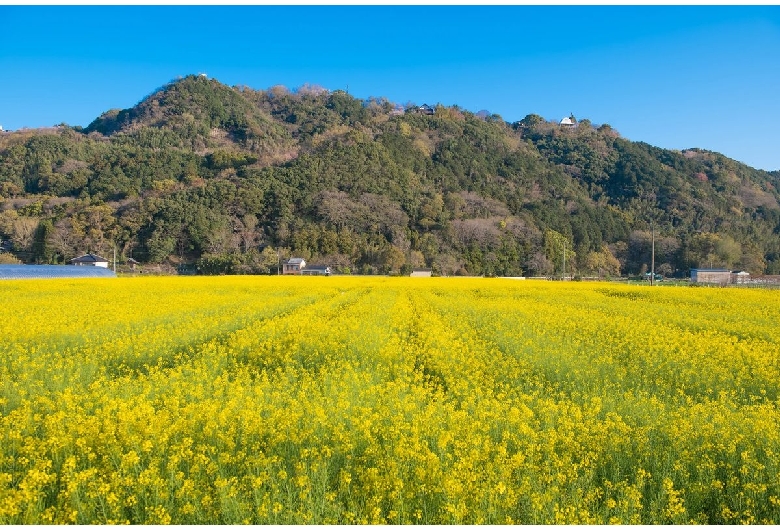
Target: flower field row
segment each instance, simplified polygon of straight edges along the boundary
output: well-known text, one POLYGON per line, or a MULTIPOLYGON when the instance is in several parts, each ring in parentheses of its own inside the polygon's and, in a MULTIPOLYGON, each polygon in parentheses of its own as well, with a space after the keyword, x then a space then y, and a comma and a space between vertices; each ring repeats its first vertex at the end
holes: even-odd
POLYGON ((192 277, 6 281, 0 284, 0 497, 0 524, 90 523, 185 524, 515 523, 780 524, 780 339, 778 295, 772 291, 642 287, 481 279, 192 277))

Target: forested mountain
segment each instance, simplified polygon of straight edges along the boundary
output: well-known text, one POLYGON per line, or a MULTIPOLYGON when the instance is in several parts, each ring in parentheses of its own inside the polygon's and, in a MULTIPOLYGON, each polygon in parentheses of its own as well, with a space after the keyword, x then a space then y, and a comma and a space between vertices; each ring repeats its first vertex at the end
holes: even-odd
POLYGON ((780 174, 753 169, 717 153, 702 150, 672 151, 621 138, 609 125, 594 126, 588 119, 566 128, 533 114, 513 124, 497 116, 438 105, 430 115, 409 104, 405 110, 381 98, 359 100, 342 91, 305 86, 293 91, 278 86, 265 90, 226 86, 204 76, 188 76, 160 88, 131 109, 108 111, 85 128, 64 126, 0 134, 0 239, 5 240, 0 260, 60 264, 88 250, 110 256, 115 247, 122 261, 131 257, 143 263, 198 266, 202 272, 275 273, 278 259, 296 255, 344 272, 379 273, 427 267, 441 274, 560 275, 565 248, 568 275, 638 274, 649 268, 652 231, 655 235, 656 269, 667 275, 684 275, 690 267, 715 266, 744 269, 754 274, 780 274, 780 174))

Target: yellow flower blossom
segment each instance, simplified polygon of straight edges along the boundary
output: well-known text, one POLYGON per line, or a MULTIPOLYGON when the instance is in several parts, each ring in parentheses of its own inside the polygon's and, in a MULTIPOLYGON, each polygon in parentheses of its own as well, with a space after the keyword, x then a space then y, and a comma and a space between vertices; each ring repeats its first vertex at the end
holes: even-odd
POLYGON ((775 292, 737 289, 644 288, 605 283, 522 282, 476 278, 402 278, 152 277, 96 280, 4 282, 0 319, 0 518, 1 524, 450 524, 690 524, 780 523, 780 410, 780 305, 775 292), (90 302, 64 311, 89 294, 90 302))

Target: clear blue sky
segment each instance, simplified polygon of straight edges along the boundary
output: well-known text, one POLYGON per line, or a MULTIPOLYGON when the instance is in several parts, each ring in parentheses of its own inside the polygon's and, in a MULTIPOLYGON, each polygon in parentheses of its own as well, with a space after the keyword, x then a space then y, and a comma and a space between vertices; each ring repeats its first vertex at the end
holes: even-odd
POLYGON ((11 130, 65 123, 85 126, 107 109, 131 107, 159 87, 179 76, 202 72, 226 84, 265 89, 278 84, 293 88, 309 83, 332 89, 347 89, 355 97, 381 96, 398 103, 457 105, 473 112, 487 110, 513 122, 533 113, 555 121, 571 114, 597 124, 608 123, 627 138, 674 150, 696 147, 717 151, 760 169, 780 170, 780 6, 488 6, 265 6, 18 6, 0 5, 0 125, 11 130))

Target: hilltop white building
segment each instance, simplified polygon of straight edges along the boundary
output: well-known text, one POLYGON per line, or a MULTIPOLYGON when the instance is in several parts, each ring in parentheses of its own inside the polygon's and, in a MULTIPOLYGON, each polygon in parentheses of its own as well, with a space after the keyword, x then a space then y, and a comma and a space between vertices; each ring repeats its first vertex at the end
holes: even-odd
POLYGON ((577 127, 577 121, 573 114, 568 117, 563 118, 559 123, 560 126, 566 128, 573 128, 577 127))

